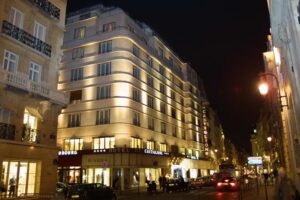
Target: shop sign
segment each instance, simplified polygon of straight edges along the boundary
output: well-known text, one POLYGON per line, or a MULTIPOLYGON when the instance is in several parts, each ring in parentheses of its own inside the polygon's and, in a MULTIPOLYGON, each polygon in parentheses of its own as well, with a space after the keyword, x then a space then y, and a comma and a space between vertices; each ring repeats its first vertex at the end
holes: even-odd
POLYGON ((248 164, 251 165, 261 165, 262 163, 262 157, 258 157, 260 156, 256 157, 248 157, 248 164))
POLYGON ((77 155, 78 154, 77 151, 59 151, 58 154, 59 156, 66 155, 77 155))
POLYGON ((146 154, 161 155, 169 155, 169 153, 167 152, 156 151, 156 150, 145 149, 144 152, 146 154))

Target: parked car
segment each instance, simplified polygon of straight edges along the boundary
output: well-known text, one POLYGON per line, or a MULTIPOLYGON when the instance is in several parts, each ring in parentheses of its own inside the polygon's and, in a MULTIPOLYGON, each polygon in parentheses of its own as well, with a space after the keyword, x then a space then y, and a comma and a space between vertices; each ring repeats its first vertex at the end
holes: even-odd
POLYGON ((61 194, 65 194, 66 190, 68 189, 68 185, 62 182, 57 182, 56 187, 56 193, 61 194))
POLYGON ((179 185, 179 180, 177 179, 168 179, 166 183, 166 190, 167 192, 171 191, 175 191, 179 190, 180 184, 179 185))
POLYGON ((238 190, 238 183, 236 179, 232 177, 226 177, 222 179, 223 180, 218 181, 217 186, 216 186, 218 191, 223 190, 234 190, 234 191, 238 190))
POLYGON ((111 187, 106 186, 102 184, 97 183, 94 183, 90 184, 76 184, 69 187, 67 195, 67 200, 92 200, 96 199, 101 200, 115 200, 118 198, 117 197, 114 191, 111 187))
POLYGON ((211 176, 205 176, 201 178, 203 181, 203 186, 212 186, 216 184, 216 180, 211 176))
POLYGON ((189 188, 193 189, 202 188, 203 184, 203 179, 199 178, 192 178, 188 180, 189 184, 189 188))

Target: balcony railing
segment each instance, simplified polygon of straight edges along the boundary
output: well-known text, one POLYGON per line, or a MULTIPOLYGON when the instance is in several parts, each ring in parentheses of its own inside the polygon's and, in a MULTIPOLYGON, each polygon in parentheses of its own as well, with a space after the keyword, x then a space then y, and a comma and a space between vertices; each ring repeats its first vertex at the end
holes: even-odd
POLYGON ((30 34, 16 26, 7 21, 4 20, 3 23, 2 28, 2 32, 7 35, 28 46, 44 54, 49 57, 51 57, 51 51, 52 47, 48 44, 30 34))
POLYGON ((13 87, 17 88, 45 97, 45 98, 53 100, 61 104, 65 104, 69 101, 69 97, 63 93, 54 90, 50 90, 48 85, 44 82, 36 82, 29 80, 29 78, 27 74, 22 73, 18 72, 13 73, 2 69, 0 68, 0 82, 2 82, 5 84, 13 86, 13 87))
POLYGON ((15 138, 15 132, 16 128, 15 125, 8 124, 0 122, 0 139, 10 140, 14 140, 15 138))
POLYGON ((36 6, 40 8, 45 12, 50 15, 50 16, 55 18, 59 20, 60 18, 60 9, 47 0, 28 0, 36 6))
POLYGON ((22 141, 31 143, 35 143, 39 144, 40 142, 40 138, 39 134, 40 135, 38 130, 36 129, 32 129, 29 127, 23 127, 22 137, 22 141))

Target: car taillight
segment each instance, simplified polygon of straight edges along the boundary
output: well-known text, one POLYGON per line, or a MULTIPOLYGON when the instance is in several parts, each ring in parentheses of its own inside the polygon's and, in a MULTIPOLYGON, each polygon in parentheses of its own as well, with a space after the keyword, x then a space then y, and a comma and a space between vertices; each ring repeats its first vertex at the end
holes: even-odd
POLYGON ((216 186, 222 186, 222 183, 220 182, 216 184, 218 185, 216 186))
POLYGON ((230 183, 231 186, 235 186, 237 184, 233 183, 230 183))

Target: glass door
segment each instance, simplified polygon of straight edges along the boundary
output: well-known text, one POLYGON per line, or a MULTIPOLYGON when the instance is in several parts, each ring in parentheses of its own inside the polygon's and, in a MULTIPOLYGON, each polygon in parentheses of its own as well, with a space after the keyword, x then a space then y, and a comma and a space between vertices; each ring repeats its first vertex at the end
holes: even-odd
POLYGON ((18 181, 18 187, 17 194, 18 196, 22 194, 25 194, 26 192, 27 175, 28 166, 28 162, 20 162, 18 181))

